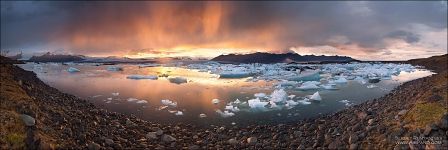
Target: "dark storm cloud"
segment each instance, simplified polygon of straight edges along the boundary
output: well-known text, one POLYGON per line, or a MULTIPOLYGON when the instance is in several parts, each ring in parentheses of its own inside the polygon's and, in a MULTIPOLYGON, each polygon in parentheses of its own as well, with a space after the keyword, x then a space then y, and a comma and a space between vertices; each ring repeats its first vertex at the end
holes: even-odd
POLYGON ((293 46, 311 46, 328 45, 336 47, 347 45, 359 45, 361 51, 374 51, 388 47, 383 38, 398 38, 410 43, 418 42, 420 38, 419 34, 404 29, 413 24, 421 24, 433 29, 447 29, 447 8, 445 3, 435 1, 431 2, 150 2, 140 1, 126 2, 122 1, 108 2, 7 2, 1 1, 1 49, 21 49, 64 49, 81 53, 109 52, 113 53, 125 50, 139 50, 152 48, 157 49, 167 49, 180 45, 197 45, 197 47, 218 47, 227 44, 233 47, 250 48, 258 48, 263 47, 269 50, 286 50, 293 46))

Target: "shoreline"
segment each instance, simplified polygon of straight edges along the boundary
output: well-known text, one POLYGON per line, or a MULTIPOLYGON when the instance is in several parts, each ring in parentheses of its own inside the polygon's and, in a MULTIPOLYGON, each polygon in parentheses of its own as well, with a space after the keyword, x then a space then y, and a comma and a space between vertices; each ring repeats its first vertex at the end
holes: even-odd
MULTIPOLYGON (((180 149, 217 149, 221 148, 228 149, 238 149, 242 148, 259 149, 286 148, 290 149, 327 148, 331 149, 340 148, 375 148, 393 148, 398 145, 409 148, 410 144, 394 144, 394 137, 383 137, 387 135, 399 136, 409 136, 414 134, 437 137, 446 137, 441 140, 443 144, 433 144, 434 148, 447 146, 446 136, 448 132, 443 123, 448 117, 446 110, 446 91, 440 90, 446 86, 447 77, 446 68, 434 70, 437 74, 403 83, 381 98, 370 100, 334 113, 322 115, 293 123, 261 125, 237 126, 212 126, 208 128, 197 127, 193 125, 179 123, 171 124, 160 124, 155 121, 148 121, 142 120, 132 115, 126 115, 99 108, 88 101, 62 92, 40 81, 33 72, 26 71, 16 66, 2 64, 2 82, 8 81, 22 89, 30 99, 24 101, 35 103, 28 108, 23 108, 23 103, 11 102, 2 103, 5 107, 9 107, 19 113, 28 115, 36 119, 35 125, 26 127, 27 137, 26 148, 87 148, 91 149, 108 148, 120 149, 125 148, 138 148, 161 149, 169 148, 180 149), (442 97, 432 103, 440 103, 445 109, 442 119, 435 123, 435 128, 431 125, 427 134, 412 128, 404 126, 413 122, 405 120, 418 102, 427 102, 426 98, 438 95, 442 97), (432 95, 426 96, 426 91, 433 92, 432 95), (434 86, 441 84, 440 88, 434 90, 434 86), (443 83, 436 83, 441 79, 443 83)), ((446 54, 444 58, 446 62, 446 54)))

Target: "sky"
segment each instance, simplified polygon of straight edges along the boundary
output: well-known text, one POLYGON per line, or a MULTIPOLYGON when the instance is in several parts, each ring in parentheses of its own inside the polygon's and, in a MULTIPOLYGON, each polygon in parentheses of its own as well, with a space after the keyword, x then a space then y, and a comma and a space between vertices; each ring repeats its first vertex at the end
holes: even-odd
POLYGON ((3 52, 37 54, 47 52, 78 54, 93 56, 160 57, 176 57, 180 56, 199 57, 214 57, 222 54, 264 52, 279 53, 294 52, 304 55, 342 55, 361 60, 403 60, 447 54, 447 1, 418 2, 352 1, 348 2, 338 1, 317 2, 299 1, 273 2, 265 1, 261 2, 201 1, 178 2, 134 1, 53 2, 39 1, 1 1, 1 48, 3 52))

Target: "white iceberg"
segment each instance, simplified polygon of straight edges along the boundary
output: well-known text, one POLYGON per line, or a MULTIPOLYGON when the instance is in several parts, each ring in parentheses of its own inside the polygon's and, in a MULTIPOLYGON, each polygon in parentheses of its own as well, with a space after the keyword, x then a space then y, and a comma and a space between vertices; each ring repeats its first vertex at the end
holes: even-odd
POLYGON ((308 98, 304 98, 303 100, 299 100, 298 103, 305 105, 311 104, 311 103, 308 98))
POLYGON ((80 70, 76 68, 72 67, 69 67, 67 70, 67 72, 73 73, 78 72, 80 72, 80 70))
POLYGON ((218 99, 212 99, 212 103, 215 104, 217 104, 221 101, 218 99))
POLYGON ((182 111, 178 111, 174 114, 177 116, 183 115, 183 112, 182 111))
POLYGON ((111 98, 107 98, 108 101, 109 99, 109 101, 113 99, 111 98))
POLYGON ((187 83, 187 79, 182 77, 171 77, 173 78, 168 78, 169 82, 177 84, 187 83))
POLYGON ((311 90, 318 89, 321 87, 317 86, 316 82, 310 81, 308 81, 303 83, 302 84, 300 87, 297 88, 300 90, 311 90))
POLYGON ((139 100, 135 103, 143 104, 144 103, 149 103, 145 100, 139 100))
POLYGON ((287 100, 288 96, 286 92, 282 89, 276 89, 278 90, 274 90, 271 94, 270 96, 271 98, 270 100, 274 102, 283 102, 287 100))
POLYGON ((336 88, 334 84, 328 84, 324 85, 321 85, 322 88, 328 90, 338 90, 338 88, 336 88))
POLYGON ((130 102, 137 101, 139 99, 133 98, 128 98, 127 101, 130 102))
POLYGON ((120 94, 117 92, 113 92, 112 95, 114 96, 118 96, 120 94))
POLYGON ((264 93, 257 93, 253 95, 256 97, 261 98, 266 97, 266 94, 264 93))
POLYGON ((315 92, 314 94, 310 96, 310 99, 313 100, 319 101, 323 99, 321 97, 319 93, 320 92, 315 92))
POLYGON ((299 103, 292 100, 288 100, 287 102, 286 100, 286 104, 291 107, 292 106, 298 105, 299 103))
POLYGON ((227 110, 223 112, 220 110, 216 110, 217 113, 221 115, 221 117, 225 118, 230 117, 236 115, 232 112, 227 111, 227 110))
POLYGON ((346 106, 351 106, 352 104, 350 101, 346 100, 342 100, 338 102, 344 103, 346 106))
POLYGON ((257 98, 255 99, 248 100, 248 104, 250 108, 266 108, 263 106, 265 106, 269 103, 267 102, 261 102, 260 99, 257 98))
POLYGON ((106 70, 109 71, 123 71, 123 68, 119 66, 108 66, 106 70))
POLYGON ((337 80, 334 80, 335 83, 347 83, 347 79, 344 77, 340 76, 337 80))
POLYGON ((234 112, 238 112, 241 110, 239 108, 231 105, 226 105, 225 110, 228 110, 234 112))
POLYGON ((133 79, 135 80, 144 79, 157 80, 158 78, 157 76, 153 75, 129 75, 128 74, 127 79, 133 79))
POLYGON ((232 103, 236 104, 240 104, 242 102, 238 99, 237 99, 232 103))
POLYGON ((287 80, 296 81, 316 81, 320 80, 320 73, 319 75, 320 70, 306 70, 301 72, 299 72, 301 73, 297 75, 292 77, 287 78, 287 80))
POLYGON ((177 107, 177 102, 174 102, 170 100, 166 99, 162 100, 161 99, 161 103, 164 105, 168 106, 177 107))

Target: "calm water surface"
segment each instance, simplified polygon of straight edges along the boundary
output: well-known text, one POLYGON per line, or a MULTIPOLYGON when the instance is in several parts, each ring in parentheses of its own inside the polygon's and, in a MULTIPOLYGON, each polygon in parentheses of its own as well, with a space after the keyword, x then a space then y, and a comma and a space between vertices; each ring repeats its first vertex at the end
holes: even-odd
MULTIPOLYGON (((321 102, 304 105, 300 104, 290 109, 270 110, 255 110, 240 106, 241 111, 237 112, 235 116, 223 118, 215 110, 224 110, 227 103, 238 99, 243 102, 254 98, 254 94, 262 92, 269 95, 274 89, 275 81, 265 82, 267 81, 246 82, 246 78, 238 79, 219 79, 217 75, 178 67, 149 67, 141 68, 136 65, 120 65, 124 71, 111 72, 106 70, 107 66, 96 66, 92 64, 78 64, 64 65, 48 63, 44 64, 30 64, 19 65, 24 69, 36 72, 37 76, 46 83, 64 92, 89 100, 96 105, 112 111, 135 115, 147 120, 168 123, 185 122, 200 125, 218 124, 229 125, 233 122, 239 125, 251 123, 289 122, 316 116, 320 114, 331 113, 349 107, 340 100, 348 100, 352 104, 358 104, 368 100, 381 97, 403 82, 431 75, 431 71, 419 70, 410 73, 402 72, 397 76, 392 76, 392 80, 383 80, 375 84, 378 88, 367 88, 368 83, 363 85, 355 81, 350 81, 345 84, 337 84, 338 90, 319 90, 322 100, 321 102), (147 75, 154 75, 167 74, 171 77, 185 77, 189 83, 178 84, 172 83, 165 77, 161 77, 157 80, 132 80, 125 77, 132 74, 147 75), (177 107, 169 107, 162 109, 161 99, 167 99, 177 102, 177 107), (66 71, 70 67, 77 67, 81 72, 71 73, 66 71), (133 101, 128 101, 129 97, 147 101, 147 103, 137 103, 133 101), (219 104, 214 104, 210 101, 215 98, 220 100, 219 104), (184 115, 175 115, 175 111, 182 111, 184 115), (201 118, 198 114, 207 114, 206 118, 201 118)), ((297 100, 304 96, 312 94, 318 90, 303 91, 286 88, 287 95, 296 95, 297 100)))

